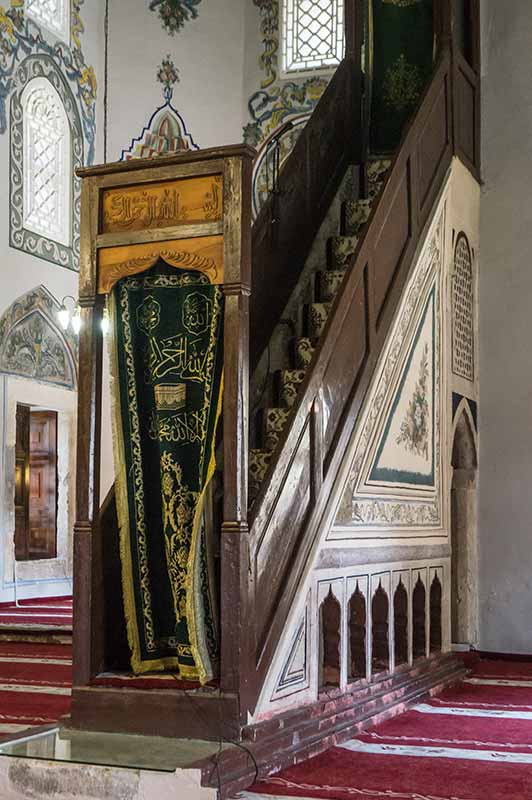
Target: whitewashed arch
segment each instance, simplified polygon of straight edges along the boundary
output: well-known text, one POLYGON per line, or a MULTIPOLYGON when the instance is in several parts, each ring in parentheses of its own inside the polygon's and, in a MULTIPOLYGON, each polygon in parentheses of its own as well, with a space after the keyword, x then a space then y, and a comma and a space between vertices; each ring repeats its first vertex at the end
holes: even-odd
POLYGON ((71 246, 71 207, 72 193, 71 131, 63 104, 56 89, 45 77, 36 77, 25 86, 21 96, 24 129, 23 144, 23 217, 24 227, 39 235, 52 239, 66 246, 71 246))
POLYGON ((10 242, 11 246, 76 271, 79 265, 81 184, 74 171, 83 165, 83 135, 77 104, 67 81, 51 57, 42 55, 26 57, 15 72, 15 90, 11 96, 10 117, 10 242))
POLYGON ((44 286, 38 286, 15 300, 0 317, 0 372, 54 385, 73 390, 77 388, 77 343, 72 333, 66 333, 58 326, 56 315, 60 305, 44 286))

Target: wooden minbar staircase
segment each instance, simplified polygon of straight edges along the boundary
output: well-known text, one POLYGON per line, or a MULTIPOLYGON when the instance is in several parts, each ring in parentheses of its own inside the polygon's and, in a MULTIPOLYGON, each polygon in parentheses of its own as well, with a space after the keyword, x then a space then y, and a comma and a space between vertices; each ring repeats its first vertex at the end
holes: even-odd
POLYGON ((255 151, 242 145, 83 169, 80 296, 83 318, 80 346, 77 518, 75 529, 74 672, 71 724, 77 728, 236 742, 243 746, 226 750, 216 763, 200 763, 206 784, 221 781, 227 796, 254 778, 254 760, 266 771, 306 757, 459 677, 463 669, 450 654, 439 654, 326 695, 317 702, 263 722, 254 721, 254 711, 306 571, 317 551, 321 519, 414 260, 454 156, 479 178, 479 114, 478 7, 471 1, 473 56, 467 59, 454 39, 450 0, 440 0, 436 16, 434 73, 393 158, 371 157, 367 144, 368 114, 361 59, 366 29, 361 0, 346 2, 346 54, 281 171, 275 191, 251 226, 251 178, 255 151), (123 248, 131 264, 136 252, 161 253, 187 243, 199 250, 210 236, 221 247, 225 301, 223 438, 216 481, 222 502, 214 504, 213 517, 220 533, 220 666, 217 684, 195 689, 130 688, 105 684, 100 677, 129 669, 120 584, 116 511, 113 492, 101 504, 99 483, 103 340, 101 326, 106 293, 112 284, 106 252, 123 248), (178 225, 155 224, 124 233, 105 230, 102 211, 105 195, 124 187, 171 184, 184 179, 215 174, 223 177, 223 201, 219 218, 178 225), (336 234, 329 239, 321 268, 309 277, 313 293, 300 307, 294 302, 308 255, 348 170, 354 170, 353 194, 343 203, 336 234), (281 369, 270 375, 264 355, 279 325, 287 325, 287 308, 292 340, 281 369))

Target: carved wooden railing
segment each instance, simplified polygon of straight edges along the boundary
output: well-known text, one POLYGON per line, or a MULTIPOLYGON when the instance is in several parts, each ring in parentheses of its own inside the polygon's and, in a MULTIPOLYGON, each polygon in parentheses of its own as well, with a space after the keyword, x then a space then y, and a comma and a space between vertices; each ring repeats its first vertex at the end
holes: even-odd
MULTIPOLYGON (((260 688, 281 637, 297 591, 317 548, 320 524, 361 406, 387 335, 418 246, 455 153, 478 175, 479 171, 479 139, 478 135, 479 75, 460 54, 452 54, 450 28, 442 28, 440 56, 430 84, 411 123, 404 136, 385 185, 355 253, 298 396, 297 406, 285 431, 261 491, 256 500, 250 525, 249 552, 255 626, 250 641, 250 662, 254 671, 249 683, 260 688)), ((248 696, 249 707, 253 707, 257 696, 248 696)), ((255 336, 256 322, 251 319, 251 336, 255 336)))

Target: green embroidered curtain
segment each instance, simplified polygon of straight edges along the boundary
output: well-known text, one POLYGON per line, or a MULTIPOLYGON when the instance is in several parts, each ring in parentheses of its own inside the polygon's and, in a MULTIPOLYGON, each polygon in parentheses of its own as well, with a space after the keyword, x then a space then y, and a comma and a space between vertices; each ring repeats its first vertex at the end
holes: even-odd
POLYGON ((433 23, 433 0, 370 0, 372 4, 372 102, 370 140, 372 153, 383 154, 392 152, 397 148, 406 123, 414 110, 426 86, 432 72, 434 40, 433 23))
POLYGON ((212 284, 204 273, 173 268, 161 261, 143 274, 121 279, 110 294, 112 326, 112 371, 116 490, 120 536, 123 592, 133 671, 139 673, 157 669, 173 669, 183 680, 206 682, 213 677, 218 648, 212 598, 213 581, 210 577, 202 513, 206 488, 213 474, 217 422, 221 408, 223 352, 223 297, 220 287, 212 284))

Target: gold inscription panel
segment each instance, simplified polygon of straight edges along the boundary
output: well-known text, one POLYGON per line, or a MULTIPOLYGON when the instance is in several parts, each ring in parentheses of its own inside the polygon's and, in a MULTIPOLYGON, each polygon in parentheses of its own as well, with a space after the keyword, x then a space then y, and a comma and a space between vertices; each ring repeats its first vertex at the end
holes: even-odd
POLYGON ((209 221, 219 221, 222 217, 223 192, 222 175, 211 175, 109 189, 103 192, 103 206, 102 233, 148 230, 186 224, 194 224, 209 221))
POLYGON ((121 278, 143 272, 152 267, 161 258, 168 264, 177 268, 204 272, 213 284, 222 284, 224 280, 224 256, 223 235, 214 236, 172 240, 168 241, 107 248, 103 248, 98 251, 98 292, 105 294, 109 293, 116 282, 121 278))

